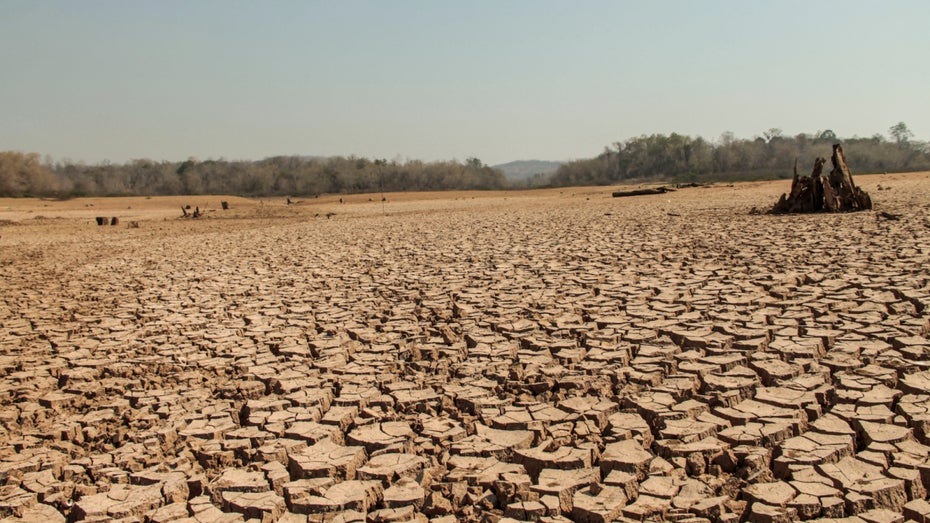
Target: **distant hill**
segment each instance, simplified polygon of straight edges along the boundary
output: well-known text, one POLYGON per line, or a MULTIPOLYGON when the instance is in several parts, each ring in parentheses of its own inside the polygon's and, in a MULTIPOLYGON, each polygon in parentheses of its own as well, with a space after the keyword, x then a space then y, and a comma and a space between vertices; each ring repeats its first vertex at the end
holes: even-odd
POLYGON ((563 162, 532 160, 520 160, 492 166, 493 168, 501 171, 509 181, 520 181, 529 179, 538 174, 542 174, 547 175, 555 173, 557 169, 561 166, 563 162))

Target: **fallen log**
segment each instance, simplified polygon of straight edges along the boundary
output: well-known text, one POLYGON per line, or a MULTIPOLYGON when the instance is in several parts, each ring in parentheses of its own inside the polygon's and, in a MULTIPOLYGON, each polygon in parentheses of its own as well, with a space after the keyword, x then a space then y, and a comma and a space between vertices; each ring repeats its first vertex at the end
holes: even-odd
POLYGON ((675 189, 667 188, 669 187, 662 187, 643 189, 638 189, 634 190, 613 192, 612 195, 614 198, 621 197, 647 195, 664 194, 670 192, 674 192, 675 189))
POLYGON ((797 169, 797 158, 795 162, 791 189, 788 194, 783 194, 771 210, 771 214, 826 212, 848 212, 872 209, 872 203, 868 194, 855 185, 840 144, 834 144, 831 160, 833 168, 827 177, 822 175, 826 159, 816 158, 811 176, 799 176, 797 169))

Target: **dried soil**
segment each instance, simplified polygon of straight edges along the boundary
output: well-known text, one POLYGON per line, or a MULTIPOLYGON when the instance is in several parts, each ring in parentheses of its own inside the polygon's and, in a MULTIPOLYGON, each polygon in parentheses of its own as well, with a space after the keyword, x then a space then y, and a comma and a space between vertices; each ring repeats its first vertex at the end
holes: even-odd
POLYGON ((223 196, 0 201, 0 522, 18 521, 505 521, 780 521, 855 516, 865 521, 930 518, 930 308, 930 173, 855 177, 875 201, 875 212, 794 216, 752 215, 785 191, 786 180, 691 189, 613 200, 610 187, 516 192, 324 196, 294 203, 223 196), (182 220, 180 208, 188 204, 205 212, 202 218, 182 220), (119 226, 97 227, 95 216, 119 217, 119 226))

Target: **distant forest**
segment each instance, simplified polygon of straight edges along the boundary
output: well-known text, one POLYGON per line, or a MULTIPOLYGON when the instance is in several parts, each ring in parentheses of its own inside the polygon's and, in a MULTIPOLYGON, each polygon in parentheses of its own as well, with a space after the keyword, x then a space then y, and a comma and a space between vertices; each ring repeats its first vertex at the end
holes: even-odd
POLYGON ((225 194, 260 197, 265 196, 299 196, 405 191, 479 190, 507 189, 507 181, 502 173, 485 165, 479 159, 471 158, 464 163, 454 161, 424 162, 415 160, 402 163, 380 159, 371 160, 357 157, 322 157, 278 156, 256 161, 217 160, 173 162, 140 159, 121 164, 106 163, 93 165, 42 162, 36 153, 7 152, 0 154, 0 196, 52 196, 65 197, 135 195, 225 194))
POLYGON ((730 133, 724 133, 717 143, 678 134, 639 136, 606 148, 595 158, 572 161, 562 165, 546 183, 551 186, 605 185, 635 181, 709 182, 781 178, 791 176, 795 157, 799 162, 799 172, 808 175, 816 157, 830 158, 833 143, 842 143, 849 166, 856 173, 904 172, 930 170, 930 143, 913 141, 912 133, 902 121, 889 129, 892 140, 888 140, 880 133, 868 138, 839 138, 830 130, 809 134, 799 134, 792 137, 784 136, 779 128, 768 129, 763 136, 752 139, 737 139, 730 133))
POLYGON ((679 134, 639 136, 607 147, 597 157, 566 162, 553 174, 509 182, 502 172, 474 158, 458 161, 423 162, 416 160, 402 162, 354 157, 324 157, 278 156, 256 161, 213 160, 173 162, 142 159, 120 164, 103 163, 94 165, 44 160, 36 153, 0 152, 0 197, 61 197, 128 195, 226 194, 246 196, 295 196, 410 191, 474 190, 611 184, 638 181, 709 182, 790 177, 794 159, 799 158, 799 170, 808 172, 816 156, 829 157, 833 143, 842 142, 850 166, 855 173, 904 172, 930 169, 930 145, 916 141, 903 121, 889 129, 891 141, 879 133, 869 138, 838 138, 831 130, 787 137, 774 127, 755 139, 739 139, 725 132, 716 143, 679 134))

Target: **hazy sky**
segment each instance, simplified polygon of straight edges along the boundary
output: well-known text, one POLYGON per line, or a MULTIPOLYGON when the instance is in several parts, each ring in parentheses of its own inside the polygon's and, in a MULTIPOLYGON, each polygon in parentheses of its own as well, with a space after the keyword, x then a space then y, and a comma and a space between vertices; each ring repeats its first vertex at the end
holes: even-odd
POLYGON ((645 1, 452 0, 302 1, 83 1, 0 0, 0 150, 21 150, 87 162, 200 158, 255 159, 281 154, 338 155, 435 160, 475 156, 490 164, 519 159, 562 160, 595 156, 606 145, 642 134, 677 132, 716 140, 724 130, 748 139, 774 126, 791 135, 831 128, 840 136, 870 136, 904 120, 919 139, 930 139, 930 1, 910 1, 645 1))

